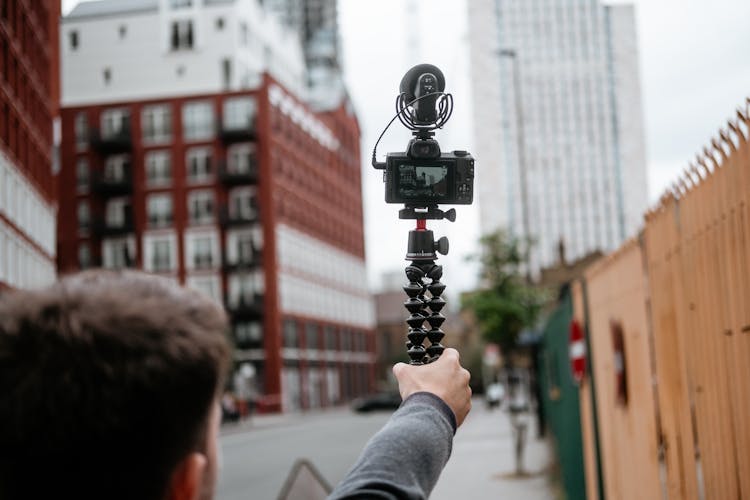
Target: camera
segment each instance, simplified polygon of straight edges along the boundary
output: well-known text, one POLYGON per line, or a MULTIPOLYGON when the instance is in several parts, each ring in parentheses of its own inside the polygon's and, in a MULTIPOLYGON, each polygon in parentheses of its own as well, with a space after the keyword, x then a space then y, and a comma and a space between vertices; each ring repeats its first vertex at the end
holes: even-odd
POLYGON ((372 165, 375 169, 384 170, 385 202, 406 205, 399 212, 399 219, 416 219, 416 227, 409 231, 406 258, 411 264, 404 269, 409 282, 402 288, 407 296, 404 306, 410 314, 406 321, 408 329, 406 346, 411 365, 422 365, 436 360, 445 349, 441 342, 445 334, 440 327, 447 318, 440 312, 447 302, 441 297, 447 285, 440 281, 443 276, 443 266, 435 263, 439 254, 448 255, 449 241, 445 236, 435 239, 433 231, 427 228, 427 220, 446 220, 453 223, 456 219, 456 209, 441 210, 440 204, 456 204, 467 205, 473 203, 473 190, 475 161, 467 151, 458 150, 443 154, 434 134, 435 130, 443 127, 452 114, 453 102, 451 94, 445 92, 445 79, 439 68, 429 64, 421 64, 409 69, 400 83, 400 93, 396 99, 396 113, 376 141, 372 155, 372 165), (388 153, 385 162, 378 162, 376 158, 377 146, 385 133, 397 117, 406 128, 411 130, 413 135, 404 152, 388 153), (424 345, 425 340, 429 341, 429 346, 424 345))
POLYGON ((385 202, 419 206, 441 204, 471 204, 473 200, 474 160, 470 154, 465 151, 457 151, 441 154, 437 140, 419 140, 415 139, 410 142, 406 153, 389 153, 386 158, 385 175, 385 202))
POLYGON ((459 150, 442 154, 439 143, 433 138, 435 129, 440 128, 448 121, 452 112, 452 95, 444 93, 445 81, 443 74, 437 67, 429 64, 420 64, 410 69, 403 78, 400 85, 400 93, 396 101, 397 116, 405 127, 411 129, 414 137, 408 144, 405 152, 387 153, 385 163, 376 162, 373 150, 373 167, 384 170, 385 198, 386 203, 404 204, 408 207, 427 207, 442 204, 473 204, 474 159, 467 151, 459 150))

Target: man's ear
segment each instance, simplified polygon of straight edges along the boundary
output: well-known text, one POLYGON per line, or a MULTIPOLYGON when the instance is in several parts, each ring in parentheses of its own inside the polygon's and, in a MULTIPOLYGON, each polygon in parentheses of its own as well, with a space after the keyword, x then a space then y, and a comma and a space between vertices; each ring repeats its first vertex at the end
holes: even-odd
POLYGON ((169 491, 166 498, 170 500, 194 500, 199 498, 207 467, 207 457, 201 453, 194 452, 187 455, 178 463, 173 472, 171 477, 169 491))

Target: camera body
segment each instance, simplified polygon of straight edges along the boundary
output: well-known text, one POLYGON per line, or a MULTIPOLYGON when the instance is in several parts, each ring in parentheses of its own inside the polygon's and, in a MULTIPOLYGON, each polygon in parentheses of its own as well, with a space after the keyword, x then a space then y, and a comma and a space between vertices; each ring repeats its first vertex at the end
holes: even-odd
POLYGON ((387 153, 384 176, 385 188, 385 202, 390 203, 406 204, 408 206, 427 206, 441 204, 473 204, 474 159, 468 152, 459 150, 448 153, 441 153, 439 145, 435 139, 418 137, 410 141, 406 152, 387 153))

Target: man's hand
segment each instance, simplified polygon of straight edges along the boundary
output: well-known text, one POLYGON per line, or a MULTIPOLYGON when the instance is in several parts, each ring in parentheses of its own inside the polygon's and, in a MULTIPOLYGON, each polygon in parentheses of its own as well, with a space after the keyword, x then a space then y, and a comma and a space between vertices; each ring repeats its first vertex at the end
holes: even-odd
POLYGON ((398 382, 400 394, 403 400, 412 394, 418 392, 429 392, 438 396, 451 408, 455 415, 457 426, 461 425, 471 408, 471 390, 469 386, 470 373, 460 365, 458 351, 451 348, 446 348, 438 360, 427 365, 413 366, 398 362, 393 368, 393 372, 398 382))

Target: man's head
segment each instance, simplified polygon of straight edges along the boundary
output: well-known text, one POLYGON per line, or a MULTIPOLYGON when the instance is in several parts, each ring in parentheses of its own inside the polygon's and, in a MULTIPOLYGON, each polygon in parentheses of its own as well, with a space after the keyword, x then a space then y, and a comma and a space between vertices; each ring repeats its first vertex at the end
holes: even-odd
POLYGON ((177 498, 175 491, 202 497, 211 492, 215 478, 216 432, 213 426, 218 420, 216 400, 228 366, 229 352, 225 336, 226 318, 222 308, 206 297, 162 279, 134 272, 119 273, 99 271, 71 276, 45 290, 11 292, 0 298, 0 498, 65 498, 150 499, 177 498))

